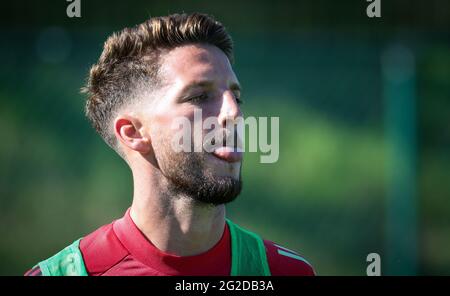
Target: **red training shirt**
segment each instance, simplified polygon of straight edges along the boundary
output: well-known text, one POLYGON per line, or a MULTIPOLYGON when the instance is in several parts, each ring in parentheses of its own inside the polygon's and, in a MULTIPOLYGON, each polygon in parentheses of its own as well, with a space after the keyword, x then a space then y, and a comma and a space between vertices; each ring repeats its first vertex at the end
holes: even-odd
MULTIPOLYGON (((205 275, 218 276, 230 275, 231 267, 231 239, 227 223, 221 239, 213 248, 201 254, 192 256, 179 256, 166 253, 159 250, 142 234, 133 221, 130 215, 130 209, 128 209, 124 217, 102 227, 81 239, 79 247, 83 257, 85 266, 90 276, 169 276, 173 275, 182 276, 186 275, 199 276, 205 275)), ((310 276, 315 274, 312 266, 303 259, 298 253, 280 246, 268 240, 264 240, 269 267, 272 275, 310 276)), ((37 276, 42 274, 38 266, 37 266, 24 275, 29 276, 37 276)))

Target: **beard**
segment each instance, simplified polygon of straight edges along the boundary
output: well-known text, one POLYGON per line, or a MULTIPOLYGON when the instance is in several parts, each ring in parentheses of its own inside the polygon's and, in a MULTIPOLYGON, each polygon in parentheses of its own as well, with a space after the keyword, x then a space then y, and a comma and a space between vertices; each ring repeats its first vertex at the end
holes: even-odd
POLYGON ((162 173, 168 182, 168 191, 173 194, 177 195, 179 194, 187 196, 201 203, 212 205, 219 205, 229 203, 236 199, 242 189, 241 172, 237 179, 230 176, 217 176, 207 165, 207 152, 174 152, 169 148, 157 157, 158 164, 162 173))

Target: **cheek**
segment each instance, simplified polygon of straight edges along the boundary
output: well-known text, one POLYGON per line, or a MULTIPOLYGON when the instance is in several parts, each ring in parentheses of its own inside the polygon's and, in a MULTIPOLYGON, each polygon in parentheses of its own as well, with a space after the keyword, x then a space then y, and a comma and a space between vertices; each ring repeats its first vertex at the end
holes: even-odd
MULTIPOLYGON (((181 124, 177 124, 177 119, 184 117, 188 119, 191 123, 191 116, 189 112, 186 112, 185 108, 180 108, 180 106, 173 106, 164 109, 154 113, 149 123, 150 136, 152 140, 154 148, 157 153, 170 148, 172 140, 178 131, 182 129, 183 126, 181 124)), ((193 119, 193 111, 192 113, 192 121, 193 119)))
POLYGON ((156 107, 149 119, 148 124, 150 128, 152 138, 153 137, 157 137, 162 134, 170 131, 175 118, 180 116, 176 106, 168 104, 162 106, 160 105, 156 107))
POLYGON ((217 99, 205 103, 202 107, 201 106, 203 116, 204 118, 209 117, 217 117, 220 115, 221 105, 221 101, 217 99))
MULTIPOLYGON (((173 105, 158 109, 153 115, 150 124, 149 122, 151 134, 150 135, 157 149, 168 145, 175 135, 179 135, 180 131, 187 122, 189 122, 190 128, 190 136, 193 137, 198 134, 193 131, 200 129, 200 135, 202 137, 197 140, 191 138, 192 144, 199 149, 202 147, 205 136, 213 129, 218 126, 217 119, 217 104, 212 102, 201 106, 197 106, 186 104, 173 105), (195 115, 195 111, 201 111, 201 119, 200 126, 194 124, 194 118, 199 114, 195 115), (214 117, 214 125, 207 127, 203 125, 207 117, 214 117)), ((198 150, 194 148, 196 152, 198 150)))
POLYGON ((194 107, 189 105, 181 105, 178 104, 174 105, 170 105, 166 106, 162 109, 160 109, 154 114, 153 119, 157 124, 163 127, 170 127, 174 121, 178 118, 188 118, 190 121, 194 119, 194 107))

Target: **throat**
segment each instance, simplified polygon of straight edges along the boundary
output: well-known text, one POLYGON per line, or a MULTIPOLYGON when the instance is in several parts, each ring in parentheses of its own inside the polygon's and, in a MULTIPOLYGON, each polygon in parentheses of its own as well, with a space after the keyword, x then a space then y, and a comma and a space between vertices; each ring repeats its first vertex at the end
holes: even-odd
POLYGON ((176 202, 164 212, 156 212, 151 210, 159 207, 154 207, 142 209, 132 206, 130 214, 137 227, 154 246, 162 252, 178 256, 192 256, 201 254, 213 248, 220 240, 224 234, 225 224, 225 205, 211 206, 198 206, 194 207, 181 201, 176 202), (179 204, 184 203, 184 205, 179 204))

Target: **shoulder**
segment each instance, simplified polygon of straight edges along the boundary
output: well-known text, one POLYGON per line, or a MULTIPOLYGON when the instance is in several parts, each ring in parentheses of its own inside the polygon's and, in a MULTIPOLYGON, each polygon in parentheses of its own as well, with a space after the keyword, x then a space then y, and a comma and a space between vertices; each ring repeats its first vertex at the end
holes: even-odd
MULTIPOLYGON (((79 249, 81 253, 86 270, 89 275, 101 275, 119 263, 128 255, 128 251, 122 245, 113 230, 113 222, 103 226, 82 238, 79 243, 79 249)), ((26 276, 38 276, 42 275, 39 265, 37 265, 24 274, 26 276)))
POLYGON ((101 275, 122 261, 129 254, 116 235, 113 228, 114 221, 113 223, 108 224, 101 227, 81 239, 79 247, 83 257, 84 263, 89 275, 101 275))
POLYGON ((311 264, 298 253, 292 250, 288 249, 273 242, 268 240, 264 240, 264 243, 266 250, 267 257, 270 269, 272 275, 277 276, 277 275, 284 276, 282 275, 291 276, 314 276, 315 272, 311 264))

